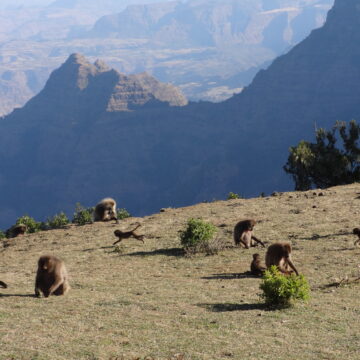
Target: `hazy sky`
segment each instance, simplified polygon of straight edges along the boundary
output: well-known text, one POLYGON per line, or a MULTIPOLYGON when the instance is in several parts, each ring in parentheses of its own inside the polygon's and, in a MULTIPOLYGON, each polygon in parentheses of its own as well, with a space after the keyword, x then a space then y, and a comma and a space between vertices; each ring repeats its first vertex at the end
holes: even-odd
MULTIPOLYGON (((5 9, 10 7, 11 8, 21 6, 29 7, 36 6, 46 6, 56 1, 54 0, 0 0, 0 9, 5 9)), ((139 4, 157 2, 162 2, 171 1, 169 0, 114 0, 114 2, 118 1, 119 5, 122 1, 126 5, 133 3, 131 4, 139 4)), ((101 1, 98 2, 101 3, 101 1)))
POLYGON ((0 0, 0 7, 3 8, 7 7, 8 6, 22 6, 20 5, 26 6, 43 5, 47 5, 54 1, 55 0, 0 0))

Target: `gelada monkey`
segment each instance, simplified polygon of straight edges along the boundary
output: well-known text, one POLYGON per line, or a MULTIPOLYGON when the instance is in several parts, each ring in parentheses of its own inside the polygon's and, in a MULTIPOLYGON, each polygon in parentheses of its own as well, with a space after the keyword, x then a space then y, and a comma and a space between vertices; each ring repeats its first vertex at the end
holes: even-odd
POLYGON ((236 245, 238 245, 242 244, 246 248, 248 249, 252 246, 256 246, 257 244, 255 243, 258 243, 265 247, 264 243, 253 235, 253 229, 256 223, 256 221, 252 219, 247 219, 249 220, 243 220, 238 222, 234 228, 234 241, 236 245))
POLYGON ((257 253, 255 254, 253 254, 253 259, 250 266, 251 274, 257 276, 261 276, 265 273, 264 272, 266 269, 261 263, 260 255, 257 253))
POLYGON ((38 262, 38 266, 35 283, 35 296, 40 297, 40 292, 42 292, 45 297, 52 295, 64 295, 70 288, 68 281, 68 277, 64 262, 58 258, 54 256, 50 255, 44 255, 39 258, 38 262))
POLYGON ((113 243, 113 245, 114 245, 120 242, 124 239, 126 239, 132 237, 144 243, 143 237, 144 239, 144 235, 139 235, 135 233, 135 230, 141 226, 141 224, 138 224, 134 229, 130 231, 124 232, 120 230, 116 230, 114 231, 114 235, 118 237, 118 240, 113 243))
POLYGON ((20 235, 24 235, 27 230, 27 226, 24 224, 18 224, 11 227, 11 228, 6 231, 6 236, 9 238, 14 238, 20 235))
POLYGON ((116 202, 114 199, 110 198, 104 198, 95 206, 94 215, 94 221, 107 221, 114 220, 118 223, 116 208, 116 202))
POLYGON ((280 272, 285 274, 289 274, 293 271, 290 271, 289 266, 298 276, 299 274, 297 270, 292 262, 291 257, 291 247, 290 243, 283 242, 279 242, 273 244, 268 247, 265 258, 266 267, 268 268, 273 265, 277 266, 280 272))

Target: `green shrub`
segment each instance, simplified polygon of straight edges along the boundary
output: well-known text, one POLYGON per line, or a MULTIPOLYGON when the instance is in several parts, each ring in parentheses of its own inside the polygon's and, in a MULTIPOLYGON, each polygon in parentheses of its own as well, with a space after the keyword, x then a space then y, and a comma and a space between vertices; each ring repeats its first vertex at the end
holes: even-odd
POLYGON ((132 216, 131 215, 125 208, 119 208, 121 209, 117 209, 117 217, 119 220, 124 219, 132 216))
POLYGON ((86 208, 84 207, 79 203, 76 204, 75 212, 73 217, 72 222, 78 225, 83 225, 88 224, 93 222, 93 217, 94 207, 86 208))
POLYGON ((292 274, 290 276, 286 276, 281 273, 276 266, 271 266, 265 273, 259 288, 264 292, 260 295, 264 300, 267 305, 279 307, 289 307, 296 300, 302 300, 307 301, 310 297, 310 288, 308 283, 304 276, 292 274))
POLYGON ((45 226, 49 229, 56 229, 61 228, 69 224, 70 221, 64 212, 59 212, 61 213, 55 215, 51 218, 48 218, 46 224, 45 222, 45 226))
POLYGON ((41 225, 41 223, 36 221, 31 217, 27 215, 25 215, 17 219, 15 225, 23 224, 27 226, 27 232, 30 233, 34 233, 42 230, 41 225))
POLYGON ((200 219, 192 218, 188 220, 186 229, 180 233, 180 237, 181 243, 186 253, 193 253, 204 252, 208 254, 214 253, 213 249, 211 249, 211 241, 213 237, 217 230, 215 226, 200 219))
POLYGON ((0 240, 6 238, 6 236, 4 232, 0 230, 0 240))
POLYGON ((240 199, 241 197, 239 194, 231 192, 229 192, 227 199, 227 200, 236 199, 240 199))

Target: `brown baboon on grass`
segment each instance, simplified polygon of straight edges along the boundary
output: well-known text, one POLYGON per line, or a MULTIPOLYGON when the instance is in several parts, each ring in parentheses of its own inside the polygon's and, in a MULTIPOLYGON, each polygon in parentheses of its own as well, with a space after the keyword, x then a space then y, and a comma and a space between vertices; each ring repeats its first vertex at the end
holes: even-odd
POLYGON ((118 237, 119 239, 112 244, 114 245, 120 242, 124 239, 126 239, 132 237, 133 237, 140 241, 141 241, 144 243, 143 237, 144 239, 144 235, 139 235, 135 233, 135 230, 141 226, 141 224, 138 224, 134 229, 130 231, 124 232, 120 230, 116 230, 114 231, 114 235, 118 237))
POLYGON ((257 252, 256 254, 253 254, 253 259, 251 263, 250 270, 251 268, 251 274, 257 276, 261 276, 265 273, 263 272, 267 269, 263 266, 262 267, 260 256, 257 252))
POLYGON ((24 235, 27 230, 27 226, 24 224, 16 224, 18 225, 13 225, 11 228, 6 231, 6 236, 9 238, 14 238, 20 235, 24 235))
POLYGON ((291 247, 290 243, 283 242, 273 243, 275 244, 270 245, 266 253, 265 259, 266 267, 268 268, 273 265, 278 267, 279 271, 287 275, 291 274, 292 272, 289 267, 298 275, 299 275, 297 270, 293 264, 291 258, 291 247))
POLYGON ((265 247, 264 243, 253 235, 253 229, 256 223, 256 221, 252 219, 247 219, 249 220, 243 220, 238 222, 234 228, 234 241, 236 245, 240 245, 241 244, 245 246, 248 250, 251 246, 256 246, 255 242, 260 244, 264 247, 265 247))
POLYGON ((360 242, 360 229, 358 228, 354 228, 353 230, 353 234, 357 235, 358 237, 358 239, 354 242, 354 246, 355 245, 360 242))
POLYGON ((94 212, 94 221, 105 221, 116 220, 116 223, 118 223, 116 208, 116 202, 114 199, 110 198, 103 198, 96 206, 94 212))
POLYGON ((0 286, 4 288, 7 288, 7 284, 5 282, 1 281, 0 282, 0 286))
POLYGON ((44 255, 39 258, 38 263, 38 268, 36 276, 35 285, 35 296, 40 297, 40 290, 46 298, 50 295, 64 295, 70 288, 68 281, 68 277, 66 269, 63 261, 54 256, 50 255, 44 255))

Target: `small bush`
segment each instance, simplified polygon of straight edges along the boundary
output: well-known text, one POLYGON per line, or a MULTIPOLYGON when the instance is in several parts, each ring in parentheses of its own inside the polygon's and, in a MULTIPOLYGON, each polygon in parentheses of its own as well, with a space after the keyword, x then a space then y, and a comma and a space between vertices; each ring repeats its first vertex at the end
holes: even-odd
POLYGON ((88 224, 93 222, 93 217, 94 207, 86 208, 84 207, 79 203, 76 204, 75 212, 73 217, 72 222, 78 225, 83 225, 88 224))
POLYGON ((191 254, 202 252, 204 252, 208 254, 212 254, 213 252, 211 249, 211 241, 213 237, 217 230, 215 226, 200 219, 194 219, 192 218, 188 220, 186 229, 180 233, 180 237, 181 243, 186 253, 191 254))
POLYGON ((231 192, 229 192, 227 199, 227 200, 236 199, 240 199, 241 197, 239 194, 231 192))
POLYGON ((4 232, 0 230, 0 240, 6 238, 6 236, 4 232))
POLYGON ((45 226, 49 229, 56 229, 61 228, 69 224, 70 221, 64 212, 59 212, 61 213, 55 215, 51 218, 48 218, 46 224, 45 222, 45 226))
POLYGON ((41 222, 37 222, 31 217, 27 215, 25 215, 17 219, 15 225, 23 224, 27 226, 27 232, 30 233, 34 233, 42 230, 41 226, 41 222))
POLYGON ((130 217, 131 217, 131 214, 124 208, 119 208, 121 209, 117 209, 117 218, 120 220, 130 217))
POLYGON ((264 292, 260 295, 264 300, 267 305, 279 307, 289 307, 296 300, 302 300, 307 301, 310 297, 310 288, 308 283, 304 276, 292 274, 289 276, 285 276, 280 272, 276 266, 271 266, 265 273, 259 288, 264 292))

